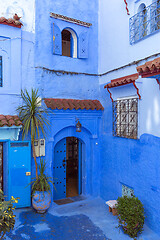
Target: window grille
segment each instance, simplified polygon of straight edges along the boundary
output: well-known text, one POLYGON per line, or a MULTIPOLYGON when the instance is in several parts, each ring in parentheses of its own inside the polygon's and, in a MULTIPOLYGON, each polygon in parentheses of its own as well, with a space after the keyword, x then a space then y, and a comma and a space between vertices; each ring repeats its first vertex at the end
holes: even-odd
POLYGON ((2 56, 0 56, 0 86, 1 88, 3 83, 2 78, 2 56))
POLYGON ((157 1, 153 3, 147 7, 144 7, 142 11, 138 12, 137 14, 130 18, 130 25, 129 23, 130 31, 130 44, 133 44, 137 42, 145 37, 150 35, 156 32, 160 29, 160 0, 157 0, 157 1))
POLYGON ((10 143, 10 146, 13 147, 28 147, 29 145, 29 143, 27 142, 17 142, 19 141, 10 143))
POLYGON ((118 100, 113 102, 113 136, 125 137, 128 138, 137 139, 138 121, 138 99, 136 98, 129 98, 131 99, 126 99, 118 100))
POLYGON ((123 184, 122 187, 122 197, 127 196, 128 197, 132 197, 134 194, 134 190, 131 188, 123 184))

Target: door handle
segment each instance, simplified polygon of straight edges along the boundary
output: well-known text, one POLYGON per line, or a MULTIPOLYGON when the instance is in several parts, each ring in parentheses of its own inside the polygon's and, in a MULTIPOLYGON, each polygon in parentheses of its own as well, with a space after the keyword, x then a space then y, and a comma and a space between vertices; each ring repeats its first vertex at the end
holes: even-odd
POLYGON ((26 176, 30 176, 31 174, 31 172, 26 172, 26 176))

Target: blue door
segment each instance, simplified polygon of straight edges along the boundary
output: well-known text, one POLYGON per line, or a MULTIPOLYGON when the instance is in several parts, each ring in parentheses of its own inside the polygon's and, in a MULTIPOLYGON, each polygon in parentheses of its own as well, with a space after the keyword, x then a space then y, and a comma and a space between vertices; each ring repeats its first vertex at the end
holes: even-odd
POLYGON ((14 198, 19 197, 18 204, 16 204, 16 207, 29 207, 31 204, 31 185, 27 186, 31 181, 31 147, 29 142, 13 141, 15 142, 10 141, 12 142, 9 142, 8 157, 8 162, 9 180, 8 178, 9 192, 8 190, 9 196, 7 197, 11 198, 11 196, 16 197, 14 198))
POLYGON ((54 188, 53 199, 55 200, 62 199, 66 198, 66 138, 63 139, 57 143, 54 149, 53 172, 53 176, 55 184, 56 190, 54 188))

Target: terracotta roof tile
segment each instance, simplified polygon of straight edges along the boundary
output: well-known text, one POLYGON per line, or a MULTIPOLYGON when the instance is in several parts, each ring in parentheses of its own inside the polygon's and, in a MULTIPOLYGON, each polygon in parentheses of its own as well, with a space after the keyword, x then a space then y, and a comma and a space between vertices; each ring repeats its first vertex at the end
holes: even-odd
POLYGON ((16 14, 12 17, 14 18, 8 18, 8 19, 4 17, 0 17, 0 24, 3 24, 19 28, 21 28, 22 24, 23 25, 20 21, 20 16, 19 18, 17 14, 16 14))
POLYGON ((133 82, 138 79, 139 76, 137 72, 136 74, 134 74, 126 76, 112 80, 110 80, 112 81, 103 87, 105 88, 111 88, 124 85, 129 84, 133 82))
POLYGON ((77 109, 96 110, 104 110, 103 106, 101 104, 98 100, 86 100, 68 99, 62 99, 46 98, 44 101, 47 107, 53 109, 64 109, 64 110, 68 109, 72 110, 74 109, 79 110, 77 109))
POLYGON ((0 115, 0 127, 6 126, 10 127, 14 125, 15 126, 21 126, 22 124, 22 123, 19 118, 19 117, 15 115, 16 116, 6 115, 0 115))
POLYGON ((137 70, 140 76, 141 75, 143 77, 147 77, 156 75, 160 74, 160 57, 158 58, 157 58, 151 61, 149 61, 144 64, 137 67, 137 70))

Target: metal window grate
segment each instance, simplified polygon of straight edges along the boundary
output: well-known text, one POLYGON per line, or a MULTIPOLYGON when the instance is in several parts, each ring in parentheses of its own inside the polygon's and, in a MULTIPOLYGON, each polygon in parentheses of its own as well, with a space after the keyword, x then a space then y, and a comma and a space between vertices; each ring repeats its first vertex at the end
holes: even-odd
POLYGON ((114 101, 113 104, 112 109, 113 107, 113 136, 125 137, 128 138, 137 139, 138 125, 138 99, 136 98, 132 98, 130 99, 125 99, 114 101))
POLYGON ((14 142, 10 143, 10 146, 13 147, 28 147, 29 145, 29 143, 27 142, 14 142))
POLYGON ((129 197, 135 196, 134 195, 134 190, 131 188, 123 184, 122 185, 122 197, 126 196, 129 197))
POLYGON ((2 73, 2 56, 0 56, 0 86, 1 88, 3 84, 2 73))
POLYGON ((145 37, 150 35, 156 32, 160 29, 160 0, 158 0, 147 7, 146 7, 141 11, 137 13, 137 14, 130 18, 129 26, 130 28, 130 44, 133 44, 137 42, 145 37))

